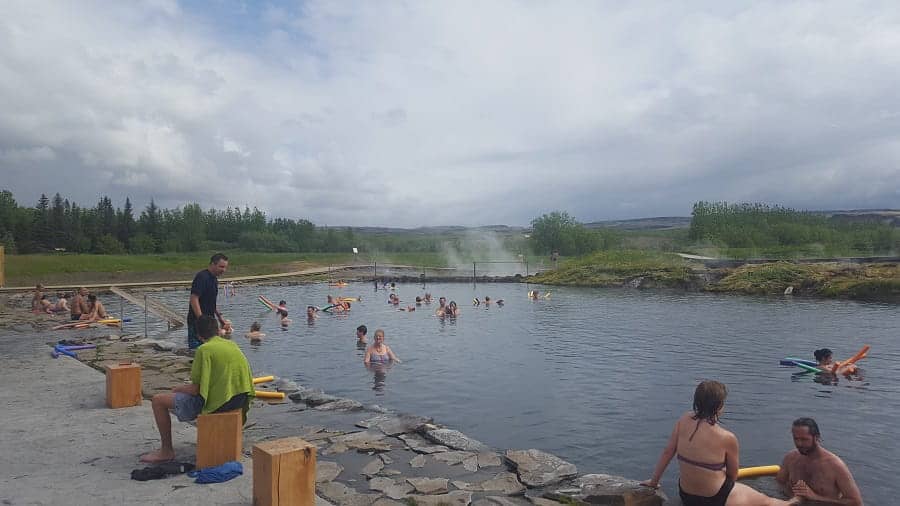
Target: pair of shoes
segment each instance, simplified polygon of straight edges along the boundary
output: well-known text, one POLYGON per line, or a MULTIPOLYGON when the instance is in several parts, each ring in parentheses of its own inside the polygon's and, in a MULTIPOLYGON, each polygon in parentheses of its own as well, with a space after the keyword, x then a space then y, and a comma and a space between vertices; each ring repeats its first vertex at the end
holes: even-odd
POLYGON ((182 474, 194 470, 195 466, 190 463, 168 462, 140 469, 136 469, 131 472, 131 479, 138 481, 145 481, 165 478, 170 475, 182 474))

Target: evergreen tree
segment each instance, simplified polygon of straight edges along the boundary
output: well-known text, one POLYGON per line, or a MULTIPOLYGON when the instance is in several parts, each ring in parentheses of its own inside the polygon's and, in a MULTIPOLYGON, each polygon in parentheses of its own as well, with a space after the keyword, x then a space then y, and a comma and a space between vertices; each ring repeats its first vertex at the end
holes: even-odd
POLYGON ((53 241, 52 238, 50 220, 50 203, 49 198, 44 194, 42 194, 35 209, 34 220, 34 240, 37 249, 42 250, 50 249, 53 241))
POLYGON ((65 208, 63 200, 58 192, 54 195, 50 212, 49 223, 52 238, 51 245, 54 248, 66 248, 65 208))
POLYGON ((163 241, 163 232, 162 213, 152 198, 150 203, 141 214, 139 221, 139 227, 141 231, 152 239, 155 252, 161 252, 163 241))
POLYGON ((124 208, 119 216, 117 223, 118 227, 117 232, 117 239, 124 245, 125 249, 130 251, 130 243, 136 233, 136 225, 133 214, 133 209, 129 197, 126 197, 124 208))

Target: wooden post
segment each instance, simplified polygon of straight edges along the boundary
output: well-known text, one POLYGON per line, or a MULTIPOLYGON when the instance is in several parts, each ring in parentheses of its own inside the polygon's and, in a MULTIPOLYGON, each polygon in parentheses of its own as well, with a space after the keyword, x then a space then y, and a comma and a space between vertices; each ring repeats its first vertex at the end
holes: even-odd
POLYGON ((106 405, 110 408, 118 408, 136 406, 141 405, 142 397, 141 368, 139 364, 129 363, 123 364, 105 365, 106 381, 106 405))
POLYGON ((196 465, 198 469, 202 469, 220 465, 230 461, 240 461, 242 450, 242 438, 243 416, 241 409, 229 412, 200 415, 197 420, 197 446, 196 465))
POLYGON ((315 490, 316 474, 316 447, 297 436, 277 440, 261 442, 253 447, 253 506, 286 506, 290 505, 307 506, 314 506, 316 502, 315 490))

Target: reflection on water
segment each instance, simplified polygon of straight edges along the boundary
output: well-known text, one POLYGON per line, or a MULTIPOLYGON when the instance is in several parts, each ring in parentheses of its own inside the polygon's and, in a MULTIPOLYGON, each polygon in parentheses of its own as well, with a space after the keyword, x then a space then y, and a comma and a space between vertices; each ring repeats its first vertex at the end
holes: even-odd
MULTIPOLYGON (((790 424, 796 417, 809 416, 818 419, 827 447, 848 462, 869 504, 892 504, 894 465, 900 460, 900 450, 891 444, 900 407, 900 378, 894 373, 900 354, 896 333, 900 320, 897 306, 799 298, 767 298, 554 287, 550 299, 530 300, 526 295, 535 285, 499 284, 456 284, 402 285, 354 303, 349 314, 322 314, 318 320, 280 332, 276 313, 260 310, 256 295, 287 300, 291 311, 324 304, 327 295, 354 297, 373 288, 368 282, 341 288, 318 285, 245 287, 234 297, 220 298, 220 309, 242 335, 256 319, 269 335, 259 347, 237 338, 256 373, 275 374, 337 395, 429 417, 499 448, 540 448, 577 464, 580 472, 606 472, 642 479, 648 476, 671 430, 672 421, 690 408, 694 388, 701 379, 716 379, 728 384, 729 394, 723 420, 740 438, 742 466, 777 464, 791 447, 790 424), (872 344, 872 352, 861 364, 859 376, 847 379, 792 374, 796 369, 778 366, 781 358, 792 356, 812 358, 812 350, 828 346, 839 356, 849 356, 865 344, 872 344), (385 329, 392 349, 405 361, 386 372, 360 367, 364 350, 355 346, 357 325, 385 329), (506 301, 502 308, 491 305, 490 311, 464 303, 457 318, 435 317, 438 297, 465 302, 486 295, 506 301), (386 293, 396 293, 406 302, 432 292, 436 303, 413 312, 401 312, 386 303, 386 293)), ((186 313, 187 290, 151 294, 186 313)), ((165 323, 150 319, 151 329, 184 343, 185 330, 165 333, 165 323)), ((675 496, 676 473, 669 471, 662 481, 668 495, 675 496)), ((135 319, 128 332, 144 328, 140 314, 135 319)))
POLYGON ((371 364, 366 366, 373 374, 373 385, 372 389, 378 393, 375 395, 383 395, 383 392, 387 376, 387 371, 393 366, 392 362, 388 364, 371 364))

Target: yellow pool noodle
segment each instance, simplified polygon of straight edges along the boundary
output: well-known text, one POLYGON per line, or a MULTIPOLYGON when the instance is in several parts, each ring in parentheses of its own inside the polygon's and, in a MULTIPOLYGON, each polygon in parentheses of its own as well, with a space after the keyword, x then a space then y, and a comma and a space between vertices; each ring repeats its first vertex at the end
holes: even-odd
POLYGON ((256 390, 254 395, 258 398, 277 399, 285 399, 285 392, 280 392, 262 391, 256 390))
POLYGON ((273 381, 276 378, 272 375, 268 375, 270 376, 265 376, 254 378, 253 379, 253 384, 257 384, 269 382, 273 381))
POLYGON ((742 468, 739 469, 737 475, 737 479, 750 478, 775 475, 780 471, 780 465, 769 465, 767 466, 762 466, 742 468))

